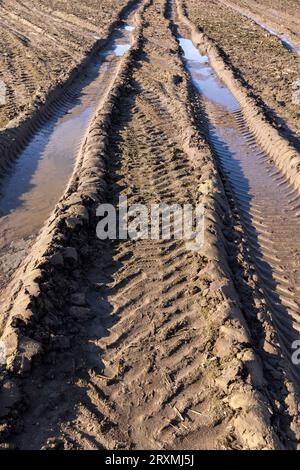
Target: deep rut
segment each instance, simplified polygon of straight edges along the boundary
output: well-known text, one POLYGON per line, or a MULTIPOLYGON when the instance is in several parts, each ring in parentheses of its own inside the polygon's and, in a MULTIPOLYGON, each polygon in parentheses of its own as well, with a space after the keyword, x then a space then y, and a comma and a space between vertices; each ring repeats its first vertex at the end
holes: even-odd
MULTIPOLYGON (((112 258, 113 267, 121 263, 121 268, 115 270, 105 288, 105 301, 110 305, 111 313, 106 322, 116 322, 97 343, 103 353, 104 375, 116 378, 103 387, 104 393, 109 397, 118 416, 117 423, 126 435, 126 440, 138 448, 170 446, 174 445, 176 432, 187 434, 195 431, 195 424, 182 425, 174 408, 175 404, 182 410, 198 405, 201 376, 200 370, 202 341, 200 331, 204 326, 197 307, 197 295, 191 296, 200 266, 196 256, 186 251, 185 243, 178 241, 156 241, 142 240, 135 242, 120 242, 116 244, 112 258), (184 388, 184 393, 178 401, 177 394, 184 388)), ((182 203, 191 200, 193 180, 186 177, 189 166, 187 158, 177 145, 171 126, 171 115, 164 110, 156 96, 150 91, 143 90, 135 100, 130 120, 119 136, 120 142, 112 152, 117 170, 111 169, 119 178, 118 185, 125 188, 121 194, 130 192, 128 203, 142 202, 148 204, 157 202, 182 203), (134 187, 128 180, 129 173, 134 182, 134 187)), ((94 273, 94 282, 99 274, 98 266, 94 273)), ((107 273, 107 267, 103 266, 103 272, 107 273)))
MULTIPOLYGON (((288 366, 295 382, 299 383, 299 366, 292 363, 293 342, 299 338, 300 326, 300 312, 299 281, 300 275, 299 250, 300 245, 299 234, 300 222, 299 218, 300 198, 299 193, 295 190, 257 142, 255 135, 250 131, 244 118, 238 102, 217 78, 215 73, 209 65, 206 56, 199 55, 197 66, 192 60, 187 62, 197 87, 203 92, 203 98, 196 113, 206 129, 208 139, 220 165, 225 183, 229 191, 234 197, 237 212, 243 225, 248 249, 255 265, 260 282, 259 287, 260 293, 264 297, 271 312, 272 320, 279 337, 282 349, 289 365, 288 366), (205 80, 201 80, 201 69, 210 81, 210 89, 205 90, 205 80)), ((187 47, 184 53, 189 54, 187 47)))
MULTIPOLYGON (((250 248, 260 277, 262 281, 261 286, 272 311, 274 323, 277 328, 286 351, 287 356, 291 357, 291 343, 299 337, 300 328, 299 317, 300 300, 299 295, 299 278, 300 274, 299 253, 299 231, 300 227, 299 212, 300 196, 291 186, 276 168, 257 144, 254 138, 248 130, 240 112, 235 113, 231 121, 220 113, 215 112, 210 116, 211 128, 211 141, 219 159, 222 168, 236 199, 237 207, 240 212, 250 248), (223 143, 222 132, 229 134, 228 128, 234 129, 231 148, 226 148, 223 143), (235 143, 236 134, 240 136, 235 143)), ((231 138, 227 134, 225 141, 231 138)))

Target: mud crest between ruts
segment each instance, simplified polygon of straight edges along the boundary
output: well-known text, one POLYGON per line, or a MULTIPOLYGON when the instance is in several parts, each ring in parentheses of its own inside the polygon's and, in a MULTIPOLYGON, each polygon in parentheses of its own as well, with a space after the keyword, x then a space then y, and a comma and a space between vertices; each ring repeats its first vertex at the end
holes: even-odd
MULTIPOLYGON (((90 127, 74 174, 66 192, 47 223, 24 264, 11 284, 12 297, 7 312, 2 338, 7 350, 7 370, 3 376, 3 387, 1 395, 2 413, 6 422, 1 425, 3 440, 8 441, 16 427, 22 435, 22 417, 27 407, 32 408, 28 386, 32 374, 38 374, 42 359, 50 356, 53 351, 73 350, 70 341, 76 337, 76 329, 68 334, 68 323, 71 319, 66 312, 70 302, 68 296, 76 294, 81 277, 94 256, 92 248, 95 231, 95 207, 107 198, 107 168, 110 164, 106 157, 110 155, 111 137, 114 133, 112 122, 121 102, 134 88, 132 83, 132 70, 143 57, 143 47, 150 39, 143 39, 143 29, 147 23, 144 16, 153 3, 157 8, 154 18, 164 13, 164 2, 145 2, 138 23, 135 42, 121 65, 105 105, 97 113, 90 127), (65 336, 55 334, 56 328, 64 325, 65 336), (27 391, 27 397, 23 395, 24 387, 27 391)), ((223 235, 224 227, 230 213, 218 174, 209 148, 193 122, 192 114, 187 104, 188 88, 188 78, 181 65, 180 75, 182 80, 178 93, 168 82, 167 89, 172 91, 171 97, 165 90, 163 104, 175 111, 181 132, 182 150, 190 162, 191 172, 199 183, 194 195, 196 200, 205 204, 206 212, 205 245, 195 261, 202 267, 196 277, 204 303, 199 310, 199 316, 204 308, 206 326, 212 330, 208 343, 201 354, 201 359, 205 355, 207 362, 213 364, 211 381, 220 401, 226 409, 228 414, 221 436, 225 447, 236 446, 240 448, 282 448, 272 424, 272 408, 265 393, 262 369, 252 346, 252 339, 241 311, 239 300, 234 287, 226 253, 227 245, 223 235)), ((102 423, 98 445, 110 448, 131 446, 130 437, 117 433, 118 421, 113 422, 113 414, 108 405, 107 418, 102 408, 99 419, 102 423)), ((85 317, 85 322, 89 322, 94 312, 85 307, 74 312, 85 317)), ((167 446, 177 441, 170 432, 172 425, 167 428, 167 446)), ((180 419, 186 414, 188 407, 187 403, 178 411, 180 419)), ((85 447, 84 440, 75 438, 75 446, 85 447)), ((56 428, 54 444, 61 445, 60 437, 56 428)), ((199 357, 192 357, 196 366, 199 357)))

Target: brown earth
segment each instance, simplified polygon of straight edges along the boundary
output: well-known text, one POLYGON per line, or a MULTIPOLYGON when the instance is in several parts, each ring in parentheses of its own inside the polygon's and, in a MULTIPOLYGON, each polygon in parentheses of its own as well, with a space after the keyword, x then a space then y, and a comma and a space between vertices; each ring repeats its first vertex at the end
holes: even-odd
POLYGON ((137 40, 120 74, 105 108, 98 111, 83 150, 83 157, 68 191, 42 233, 30 257, 12 286, 14 301, 8 312, 3 337, 9 355, 8 370, 3 376, 2 407, 2 438, 12 446, 23 449, 56 447, 89 449, 111 448, 277 448, 282 446, 271 424, 275 410, 270 396, 264 392, 264 381, 230 275, 222 233, 222 220, 228 210, 209 148, 194 125, 193 111, 189 106, 190 90, 179 54, 178 45, 165 18, 165 1, 146 2, 137 33, 137 40), (190 252, 182 241, 127 241, 116 243, 95 242, 95 204, 100 200, 115 201, 119 194, 127 194, 130 203, 178 202, 205 203, 207 210, 206 244, 203 254, 190 252))
MULTIPOLYGON (((105 103, 96 111, 68 188, 41 232, 31 251, 9 285, 1 319, 1 337, 7 352, 6 368, 1 369, 0 416, 0 436, 3 448, 32 449, 117 449, 268 449, 297 448, 299 444, 298 410, 293 385, 277 369, 281 355, 275 332, 259 293, 241 225, 235 216, 234 202, 224 188, 211 150, 206 140, 202 100, 190 84, 170 20, 180 21, 175 11, 175 2, 163 0, 142 1, 136 29, 134 45, 124 59, 105 103), (117 203, 119 195, 127 195, 130 203, 204 203, 206 212, 205 245, 200 251, 193 252, 180 240, 102 242, 96 239, 96 207, 101 202, 117 203), (256 316, 263 317, 264 329, 261 338, 256 316), (263 355, 262 340, 269 345, 268 355, 263 355)), ((88 13, 80 12, 83 23, 89 20, 88 13)), ((69 6, 63 14, 74 14, 69 6)))
MULTIPOLYGON (((270 34, 255 23, 244 17, 236 11, 217 0, 208 1, 204 0, 187 0, 186 4, 189 18, 217 45, 226 61, 235 71, 235 75, 248 90, 249 96, 254 96, 259 104, 265 109, 271 121, 292 140, 299 150, 300 146, 300 127, 299 123, 300 107, 292 102, 293 96, 293 84, 300 76, 300 63, 298 55, 287 50, 278 39, 270 34)), ((295 9, 294 15, 300 22, 300 17, 295 9)))
POLYGON ((269 27, 273 28, 277 32, 286 34, 289 39, 300 45, 300 6, 298 0, 234 0, 227 3, 239 8, 246 13, 253 15, 265 23, 269 27))
POLYGON ((20 113, 31 112, 43 102, 49 90, 66 80, 72 71, 86 56, 91 50, 97 41, 105 38, 112 22, 116 20, 121 10, 129 2, 125 0, 111 1, 46 1, 40 0, 28 1, 2 0, 0 6, 0 40, 1 46, 0 69, 0 78, 5 84, 7 88, 6 104, 0 107, 0 129, 4 127, 13 119, 18 117, 20 113))

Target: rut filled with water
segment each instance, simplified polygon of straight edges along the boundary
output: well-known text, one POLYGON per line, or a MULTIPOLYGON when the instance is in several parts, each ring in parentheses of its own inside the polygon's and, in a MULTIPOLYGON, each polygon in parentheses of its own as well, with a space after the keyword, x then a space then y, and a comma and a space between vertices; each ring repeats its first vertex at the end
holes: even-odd
MULTIPOLYGON (((191 40, 186 37, 179 36, 178 39, 183 52, 184 62, 194 85, 201 96, 205 118, 205 125, 208 139, 219 164, 223 177, 233 196, 246 236, 248 246, 259 277, 259 284, 272 316, 272 321, 278 333, 282 349, 287 357, 291 361, 293 341, 299 339, 300 323, 300 197, 259 145, 244 120, 242 111, 238 102, 226 86, 219 80, 206 55, 199 52, 191 40)), ((290 369, 298 381, 299 366, 290 362, 290 369)))
POLYGON ((1 181, 0 192, 0 231, 1 235, 0 248, 0 286, 4 284, 23 258, 37 233, 61 196, 70 178, 86 132, 96 109, 100 106, 110 88, 123 56, 130 48, 134 29, 132 11, 129 15, 127 23, 123 22, 120 27, 113 31, 106 44, 91 60, 80 76, 58 100, 51 106, 50 117, 41 124, 27 145, 18 157, 11 170, 1 181))

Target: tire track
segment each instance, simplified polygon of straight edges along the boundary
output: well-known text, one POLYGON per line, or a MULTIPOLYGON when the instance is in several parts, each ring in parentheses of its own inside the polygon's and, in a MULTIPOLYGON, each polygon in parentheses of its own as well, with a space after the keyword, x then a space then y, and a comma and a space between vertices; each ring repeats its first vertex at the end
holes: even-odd
MULTIPOLYGON (((272 324, 280 341, 281 353, 285 358, 282 375, 287 375, 293 382, 299 392, 299 365, 292 362, 293 342, 299 338, 300 326, 300 308, 299 287, 300 271, 299 267, 300 227, 299 210, 300 196, 276 166, 274 162, 258 143, 255 134, 250 131, 238 102, 220 80, 204 54, 195 59, 196 50, 191 43, 184 43, 181 37, 180 42, 184 48, 187 66, 191 73, 200 97, 196 99, 195 112, 200 125, 204 126, 207 137, 218 161, 228 194, 234 199, 235 210, 244 230, 242 237, 247 252, 255 266, 258 279, 256 283, 259 292, 266 302, 272 318, 272 324), (205 79, 210 81, 210 87, 205 87, 205 79)), ((274 337, 273 350, 275 354, 278 344, 274 337)), ((244 298, 245 306, 249 300, 244 298)), ((240 294, 243 301, 243 291, 240 294)))
MULTIPOLYGON (((93 321, 85 324, 84 340, 77 355, 82 358, 82 371, 75 380, 76 385, 82 383, 83 397, 75 407, 72 420, 61 420, 60 433, 67 447, 86 448, 157 448, 221 448, 228 436, 227 427, 232 414, 217 394, 212 400, 210 394, 214 386, 215 365, 207 348, 212 343, 215 332, 212 327, 213 318, 207 319, 210 309, 203 297, 199 274, 205 263, 199 255, 189 251, 182 240, 125 240, 121 241, 96 243, 95 259, 87 274, 87 301, 95 316, 93 321)), ((161 15, 163 2, 157 0, 144 13, 144 33, 145 41, 133 74, 133 83, 119 105, 119 115, 114 117, 107 161, 108 203, 117 204, 120 195, 128 196, 128 204, 142 203, 149 207, 154 203, 197 203, 195 189, 199 170, 192 167, 188 155, 182 150, 180 120, 173 120, 173 98, 160 88, 161 73, 156 62, 163 52, 168 56, 169 47, 176 44, 170 34, 168 23, 161 15), (165 44, 158 53, 149 39, 155 41, 155 34, 162 34, 165 44)), ((26 448, 27 438, 23 436, 18 445, 26 448)), ((177 71, 182 66, 178 62, 171 66, 177 71)))
MULTIPOLYGON (((266 408, 268 401, 254 382, 246 355, 255 363, 251 340, 246 331, 231 281, 221 233, 223 224, 215 208, 216 201, 222 197, 209 150, 193 124, 188 104, 188 83, 166 15, 167 6, 164 0, 151 0, 143 4, 135 46, 103 113, 99 112, 89 132, 82 159, 82 166, 75 175, 72 188, 55 217, 66 226, 61 232, 55 221, 49 230, 59 232, 44 258, 42 278, 34 287, 41 290, 36 298, 42 313, 30 306, 32 316, 22 331, 14 329, 14 309, 8 320, 4 340, 12 334, 25 341, 25 347, 44 348, 27 359, 20 348, 10 353, 10 364, 23 374, 24 366, 32 367, 28 376, 12 377, 12 384, 21 384, 24 402, 18 403, 20 417, 10 443, 21 449, 43 448, 88 449, 169 449, 256 448, 281 446, 271 427, 271 412, 266 408), (205 246, 205 254, 190 251, 182 240, 136 240, 102 241, 94 238, 96 202, 117 203, 120 195, 127 195, 129 205, 143 202, 148 208, 154 203, 190 203, 205 202, 210 220, 206 234, 215 247, 205 246), (247 404, 237 408, 229 402, 237 396, 246 396, 247 404), (73 214, 80 225, 70 229, 67 223, 74 222, 73 214), (64 265, 54 265, 60 252, 64 265), (62 233, 68 240, 58 239, 62 233), (255 424, 246 422, 253 417, 255 424)), ((17 291, 15 304, 27 302, 27 292, 17 291)))
MULTIPOLYGON (((28 249, 43 223, 54 207, 73 170, 75 161, 80 152, 86 131, 99 101, 103 101, 111 86, 117 73, 123 53, 115 53, 118 47, 126 46, 130 47, 132 36, 122 25, 111 33, 106 45, 86 66, 84 77, 74 81, 46 106, 42 113, 38 114, 23 140, 23 149, 17 148, 18 159, 1 182, 1 191, 0 210, 1 214, 0 227, 2 231, 2 241, 0 245, 0 264, 1 268, 0 283, 1 290, 5 287, 12 274, 24 258, 24 254, 28 249)), ((26 89, 28 97, 35 91, 29 74, 25 68, 20 73, 19 86, 26 89)), ((2 157, 11 161, 13 157, 13 146, 8 146, 2 157)), ((134 12, 129 10, 127 14, 133 16, 134 12)))
MULTIPOLYGON (((299 239, 300 221, 297 207, 300 201, 300 196, 282 176, 277 174, 275 166, 268 161, 268 156, 264 154, 256 143, 251 143, 250 152, 247 140, 253 137, 238 112, 239 122, 235 132, 243 135, 246 142, 234 151, 233 146, 227 151, 223 149, 220 143, 220 133, 215 129, 223 129, 232 126, 232 122, 228 123, 227 116, 222 117, 217 115, 209 110, 210 122, 210 139, 236 200, 257 270, 262 281, 262 286, 271 308, 274 321, 287 357, 291 357, 291 345, 294 340, 298 339, 300 330, 299 317, 300 300, 298 287, 300 275, 299 262, 299 239), (238 156, 239 162, 233 161, 233 153, 238 156)), ((295 377, 298 383, 298 368, 295 367, 295 377)))
MULTIPOLYGON (((204 326, 197 307, 197 295, 191 297, 200 266, 196 256, 188 252, 182 241, 169 241, 141 240, 134 243, 126 242, 116 244, 113 264, 123 260, 121 270, 116 270, 106 288, 104 299, 111 307, 111 317, 119 319, 97 343, 102 352, 103 375, 115 378, 106 385, 101 383, 105 395, 109 397, 118 416, 117 421, 131 446, 139 448, 154 448, 175 447, 177 434, 183 439, 196 430, 182 422, 174 410, 175 402, 184 414, 189 407, 198 405, 200 401, 195 395, 195 389, 199 390, 202 373, 199 368, 202 352, 201 330, 204 326), (178 395, 184 386, 184 396, 178 395)), ((114 149, 111 156, 121 168, 116 173, 120 177, 119 185, 126 188, 125 193, 132 187, 127 175, 130 167, 132 180, 136 183, 133 191, 139 194, 138 201, 148 205, 154 202, 179 203, 191 201, 193 182, 187 158, 176 144, 170 125, 172 120, 155 93, 144 89, 135 100, 132 117, 120 135, 121 145, 114 149)), ((91 279, 96 282, 99 272, 98 267, 91 279)), ((107 273, 107 267, 103 266, 103 272, 107 273)))
MULTIPOLYGON (((293 31, 289 26, 285 26, 284 23, 286 21, 290 21, 285 17, 283 22, 282 19, 279 26, 277 23, 275 31, 268 25, 264 24, 257 16, 251 14, 250 10, 244 8, 234 3, 224 0, 218 0, 221 4, 235 11, 249 20, 254 22, 269 33, 269 34, 273 35, 279 39, 283 45, 285 47, 289 50, 294 52, 300 55, 300 45, 294 42, 294 37, 296 31, 296 41, 297 39, 297 30, 293 31), (283 26, 287 32, 288 30, 288 37, 284 35, 281 31, 283 26), (293 38, 291 41, 290 37, 293 38)), ((272 21, 272 12, 264 8, 262 12, 263 17, 267 11, 267 15, 269 16, 268 21, 272 23, 274 19, 275 14, 272 21)), ((257 5, 258 10, 259 12, 260 5, 257 5)), ((298 20, 294 20, 295 22, 298 20)))

